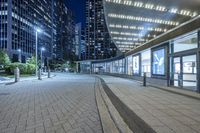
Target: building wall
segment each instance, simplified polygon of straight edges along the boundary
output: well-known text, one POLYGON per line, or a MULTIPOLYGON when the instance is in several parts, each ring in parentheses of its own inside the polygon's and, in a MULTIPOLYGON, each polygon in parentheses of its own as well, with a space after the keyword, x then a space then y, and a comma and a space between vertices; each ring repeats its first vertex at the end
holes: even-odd
MULTIPOLYGON (((177 36, 167 41, 147 48, 148 49, 143 49, 134 53, 129 54, 124 57, 118 57, 110 59, 105 60, 87 61, 80 62, 81 68, 86 68, 84 64, 90 62, 91 64, 90 70, 94 73, 99 74, 104 74, 126 78, 130 78, 136 80, 143 81, 144 72, 147 77, 147 82, 153 85, 157 85, 165 87, 171 86, 172 87, 190 90, 193 91, 200 92, 200 69, 199 71, 200 66, 199 61, 200 63, 200 47, 199 43, 200 37, 200 31, 197 29, 184 34, 177 36)), ((81 72, 87 70, 83 69, 81 72)))

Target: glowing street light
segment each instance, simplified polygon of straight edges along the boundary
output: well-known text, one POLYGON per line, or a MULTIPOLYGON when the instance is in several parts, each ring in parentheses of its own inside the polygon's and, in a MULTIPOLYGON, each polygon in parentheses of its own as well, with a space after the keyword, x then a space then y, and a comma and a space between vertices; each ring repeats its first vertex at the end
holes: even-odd
POLYGON ((18 56, 18 60, 21 64, 21 49, 19 49, 17 50, 19 54, 18 56))

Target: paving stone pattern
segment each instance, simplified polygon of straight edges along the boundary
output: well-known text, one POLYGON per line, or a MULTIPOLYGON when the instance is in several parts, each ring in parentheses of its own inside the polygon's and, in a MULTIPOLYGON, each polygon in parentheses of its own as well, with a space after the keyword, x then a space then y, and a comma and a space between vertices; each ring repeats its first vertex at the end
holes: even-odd
POLYGON ((36 80, 20 82, 15 84, 5 85, 0 85, 0 104, 0 133, 102 133, 102 128, 100 122, 95 99, 94 90, 94 84, 95 80, 93 77, 69 74, 57 74, 57 76, 52 79, 45 79, 41 81, 36 80))

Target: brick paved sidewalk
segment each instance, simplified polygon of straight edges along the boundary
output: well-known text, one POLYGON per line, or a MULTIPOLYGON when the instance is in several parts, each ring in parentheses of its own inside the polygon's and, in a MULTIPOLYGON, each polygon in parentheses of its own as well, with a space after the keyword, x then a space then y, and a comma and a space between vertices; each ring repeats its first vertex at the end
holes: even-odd
POLYGON ((129 108, 138 116, 143 120, 150 126, 154 129, 153 130, 159 133, 200 133, 200 100, 190 98, 169 92, 168 92, 151 87, 144 87, 139 83, 132 80, 122 79, 124 78, 118 78, 110 76, 100 76, 105 81, 108 86, 117 97, 129 108))
POLYGON ((95 100, 94 89, 94 83, 95 81, 93 77, 76 75, 69 75, 61 74, 51 79, 45 79, 41 81, 36 80, 16 83, 17 84, 5 85, 0 85, 0 133, 74 133, 78 132, 83 133, 101 133, 102 131, 96 104, 95 100))

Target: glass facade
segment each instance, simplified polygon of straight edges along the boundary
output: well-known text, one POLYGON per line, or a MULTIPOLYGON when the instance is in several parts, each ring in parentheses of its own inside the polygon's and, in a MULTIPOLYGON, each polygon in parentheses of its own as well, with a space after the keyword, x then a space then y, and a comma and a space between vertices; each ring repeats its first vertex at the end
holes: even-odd
POLYGON ((106 64, 106 72, 109 73, 111 72, 111 64, 112 63, 108 62, 106 64))
POLYGON ((114 61, 113 64, 113 73, 119 73, 118 69, 119 65, 119 61, 117 60, 118 61, 114 61))
POLYGON ((133 56, 133 74, 135 75, 139 75, 140 71, 140 59, 139 55, 135 55, 137 56, 133 56))
POLYGON ((178 52, 184 51, 197 48, 198 47, 198 43, 197 39, 198 41, 197 37, 197 33, 194 33, 189 35, 183 36, 179 38, 174 41, 174 51, 175 53, 178 52))
POLYGON ((173 74, 174 72, 173 80, 174 86, 192 90, 197 90, 197 59, 196 52, 190 53, 190 55, 185 54, 185 51, 190 51, 198 47, 198 38, 197 33, 191 33, 183 36, 179 37, 175 40, 173 45, 174 47, 174 54, 176 54, 176 55, 173 60, 173 70, 174 68, 173 74))
MULTIPOLYGON (((194 33, 189 33, 179 37, 173 39, 172 41, 161 44, 151 48, 151 47, 145 50, 136 53, 130 54, 122 58, 116 59, 115 60, 111 59, 112 61, 106 60, 105 71, 108 73, 122 74, 126 74, 139 80, 141 80, 140 76, 142 77, 145 71, 148 78, 148 82, 152 80, 153 83, 158 82, 164 82, 166 86, 173 86, 194 91, 199 91, 198 84, 198 79, 200 75, 198 75, 198 62, 199 58, 197 56, 200 49, 194 47, 198 47, 198 41, 197 32, 192 32, 194 33), (192 45, 190 47, 186 45, 192 45), (178 51, 178 47, 182 47, 179 49, 178 51)), ((96 65, 99 65, 103 63, 93 63, 96 65)))
MULTIPOLYGON (((87 61, 89 62, 81 62, 80 64, 80 68, 82 73, 90 73, 91 71, 91 62, 87 61)), ((93 71, 96 71, 96 69, 93 69, 93 71)), ((95 66, 92 67, 95 68, 95 66)))
POLYGON ((125 61, 126 60, 123 59, 119 60, 119 64, 118 69, 119 69, 119 73, 124 74, 125 72, 125 61))

